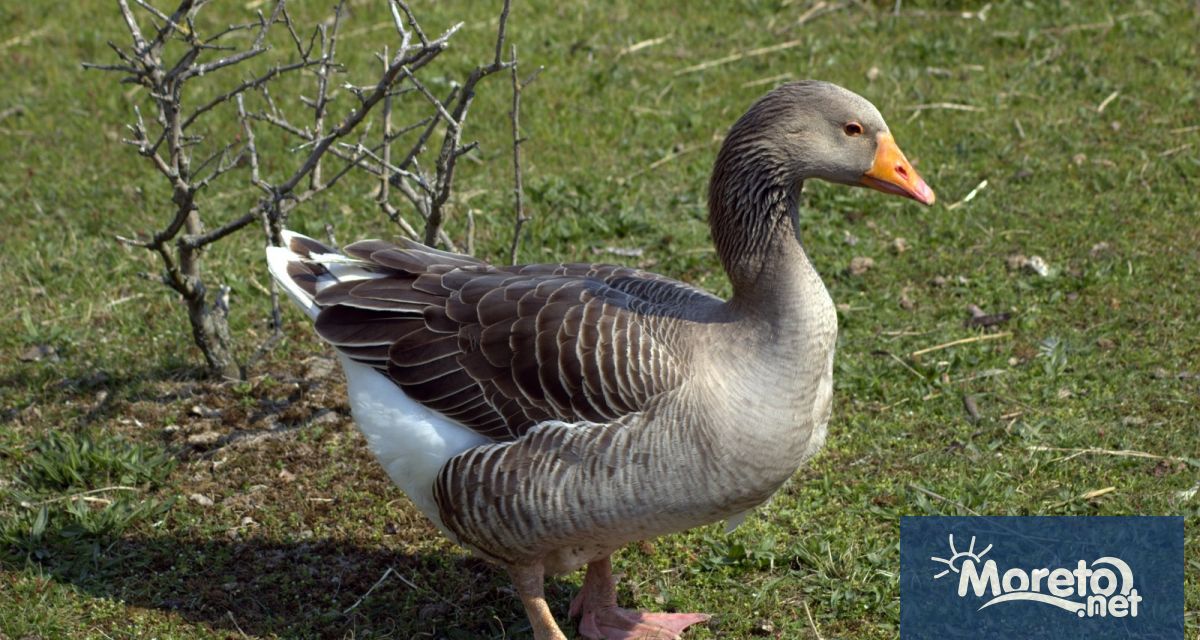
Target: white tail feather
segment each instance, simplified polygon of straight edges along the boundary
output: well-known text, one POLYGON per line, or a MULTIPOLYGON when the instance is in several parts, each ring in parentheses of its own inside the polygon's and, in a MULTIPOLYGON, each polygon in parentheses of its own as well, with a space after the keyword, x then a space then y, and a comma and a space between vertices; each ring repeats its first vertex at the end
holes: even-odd
POLYGON ((285 247, 267 247, 266 253, 269 270, 275 280, 295 303, 311 318, 315 319, 320 310, 315 303, 313 297, 296 283, 288 273, 288 263, 303 261, 320 264, 326 268, 329 273, 319 278, 316 287, 318 291, 339 282, 382 277, 378 274, 372 273, 361 268, 362 262, 354 258, 338 253, 316 253, 306 256, 301 256, 290 249, 293 239, 298 238, 313 241, 308 237, 285 229, 282 234, 285 247))
POLYGON ((285 247, 273 247, 266 248, 266 254, 269 271, 276 282, 288 295, 310 318, 315 319, 319 313, 319 309, 311 296, 298 285, 289 275, 287 269, 289 262, 299 261, 301 257, 285 247))
MULTIPOLYGON (((446 461, 465 450, 491 442, 487 438, 412 400, 392 381, 372 368, 339 353, 339 359, 347 376, 348 396, 355 421, 367 439, 369 447, 392 479, 436 526, 449 536, 439 516, 432 489, 437 475, 446 461)), ((295 238, 310 239, 294 232, 283 231, 284 247, 267 247, 266 255, 270 273, 292 300, 314 320, 321 311, 312 296, 288 274, 288 263, 297 262, 318 263, 327 270, 316 282, 317 291, 341 281, 381 277, 360 267, 361 261, 336 253, 324 253, 301 256, 289 248, 295 238)))

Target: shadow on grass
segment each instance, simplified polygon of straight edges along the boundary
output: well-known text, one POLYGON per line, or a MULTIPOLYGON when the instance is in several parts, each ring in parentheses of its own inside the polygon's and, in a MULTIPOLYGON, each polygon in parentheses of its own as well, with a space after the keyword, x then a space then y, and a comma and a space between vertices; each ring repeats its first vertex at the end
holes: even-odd
MULTIPOLYGON (((38 562, 44 572, 92 596, 122 601, 133 606, 174 612, 186 620, 235 634, 293 637, 458 638, 530 638, 529 624, 504 572, 488 563, 453 553, 442 555, 410 555, 336 541, 198 540, 169 537, 121 539, 95 551, 89 558, 74 560, 52 556, 38 562)), ((547 582, 547 595, 554 610, 564 614, 574 588, 564 582, 547 582)))
MULTIPOLYGON (((120 536, 120 531, 146 531, 161 514, 120 519, 117 506, 139 504, 158 493, 103 495, 117 502, 102 510, 60 498, 67 493, 127 483, 88 476, 68 489, 20 486, 36 500, 46 502, 50 517, 38 527, 36 510, 10 509, 8 545, 0 538, 0 567, 19 570, 32 565, 61 584, 70 584, 88 596, 119 601, 135 607, 168 612, 228 636, 424 638, 529 638, 529 624, 503 570, 448 549, 445 553, 409 554, 389 551, 386 543, 321 539, 298 540, 295 532, 274 532, 274 539, 254 538, 256 524, 241 526, 241 537, 227 537, 225 528, 239 524, 206 522, 198 529, 152 536, 142 533, 120 536), (115 522, 96 520, 112 510, 115 522), (82 514, 69 514, 65 508, 77 504, 82 514)), ((211 381, 196 366, 167 366, 128 374, 74 371, 27 371, 11 381, 32 390, 25 405, 39 410, 25 419, 32 434, 54 423, 78 436, 103 436, 101 445, 89 448, 90 455, 124 449, 103 438, 122 437, 184 457, 205 452, 193 446, 161 441, 133 418, 140 416, 146 426, 157 427, 174 415, 185 424, 194 420, 233 436, 253 425, 276 424, 289 428, 306 425, 318 412, 341 406, 345 398, 325 389, 329 380, 306 380, 303 364, 277 368, 274 376, 233 383, 211 381)), ((550 580, 546 592, 553 610, 564 615, 575 587, 550 580)), ((310 458, 291 460, 292 468, 326 462, 319 453, 310 458)), ((20 449, 22 465, 39 455, 40 448, 20 449)), ((5 522, 4 504, 0 504, 0 526, 5 522)), ((78 462, 53 460, 76 469, 78 462)), ((23 406, 3 418, 16 418, 23 406)))

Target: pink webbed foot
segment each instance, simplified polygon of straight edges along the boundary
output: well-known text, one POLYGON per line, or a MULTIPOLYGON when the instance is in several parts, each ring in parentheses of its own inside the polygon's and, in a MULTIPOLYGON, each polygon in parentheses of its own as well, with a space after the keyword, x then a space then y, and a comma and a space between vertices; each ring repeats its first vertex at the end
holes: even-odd
POLYGON ((710 620, 710 615, 698 613, 652 613, 628 610, 617 606, 615 580, 612 575, 610 560, 606 559, 589 564, 582 588, 571 604, 569 614, 571 618, 580 617, 578 629, 582 636, 591 640, 630 640, 645 639, 678 640, 687 627, 710 620))
POLYGON ((681 638, 681 633, 689 626, 709 620, 710 616, 706 614, 690 613, 650 613, 623 609, 614 605, 597 610, 584 612, 580 619, 579 633, 590 640, 625 640, 646 639, 677 640, 681 638))

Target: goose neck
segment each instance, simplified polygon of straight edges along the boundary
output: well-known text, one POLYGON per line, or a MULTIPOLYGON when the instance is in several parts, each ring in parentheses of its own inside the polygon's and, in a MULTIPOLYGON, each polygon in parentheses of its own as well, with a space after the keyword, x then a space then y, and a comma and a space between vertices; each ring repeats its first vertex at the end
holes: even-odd
POLYGON ((729 171, 716 170, 710 189, 710 226, 717 252, 732 285, 733 295, 729 305, 735 310, 754 315, 769 314, 810 289, 823 287, 804 251, 798 235, 798 200, 801 184, 798 179, 766 170, 756 170, 752 164, 729 171))

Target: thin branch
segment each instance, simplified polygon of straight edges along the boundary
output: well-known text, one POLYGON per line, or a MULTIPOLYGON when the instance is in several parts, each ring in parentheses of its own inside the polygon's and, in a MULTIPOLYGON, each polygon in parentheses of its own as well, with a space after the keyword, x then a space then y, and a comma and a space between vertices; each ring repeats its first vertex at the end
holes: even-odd
MULTIPOLYGON (((401 38, 401 42, 397 50, 397 55, 405 55, 410 47, 412 35, 409 30, 405 28, 404 21, 401 17, 395 2, 389 2, 388 5, 393 18, 393 22, 397 32, 401 38)), ((386 68, 387 52, 385 47, 384 55, 385 65, 386 68)))
POLYGON ((523 141, 520 134, 520 100, 522 87, 518 74, 518 59, 516 45, 512 45, 510 62, 512 97, 512 107, 510 113, 510 117, 512 133, 512 150, 514 177, 514 208, 515 214, 513 235, 509 255, 510 264, 516 265, 522 229, 527 219, 524 211, 523 200, 523 187, 520 146, 523 141))
POLYGON ((179 241, 180 246, 190 249, 197 249, 217 241, 237 231, 254 222, 258 216, 258 208, 257 208, 213 230, 204 233, 184 235, 179 241))
POLYGON ((136 52, 139 55, 144 54, 148 49, 148 44, 143 35, 138 25, 126 0, 118 0, 119 7, 127 27, 133 39, 136 52))
POLYGON ((360 143, 352 147, 359 153, 355 156, 351 157, 337 173, 324 185, 317 191, 334 186, 342 178, 353 168, 360 167, 363 161, 368 158, 369 151, 360 143))
MULTIPOLYGON (((504 0, 504 2, 499 19, 493 63, 493 67, 499 67, 502 62, 502 56, 506 35, 506 27, 510 11, 511 0, 504 0)), ((514 47, 512 63, 516 63, 515 49, 514 47)))
POLYGON ((341 158, 358 165, 363 169, 374 175, 388 179, 392 176, 400 176, 411 180, 428 193, 432 195, 432 189, 421 176, 390 164, 373 150, 364 146, 360 143, 353 145, 346 143, 340 143, 344 149, 353 150, 357 155, 350 158, 333 150, 330 151, 341 158), (361 161, 369 159, 375 162, 379 167, 373 167, 361 161))
MULTIPOLYGON (((392 95, 389 93, 384 100, 382 115, 383 124, 381 165, 383 169, 380 175, 380 183, 376 198, 377 202, 385 214, 389 214, 388 208, 389 200, 391 149, 390 139, 391 129, 392 95)), ((390 7, 396 27, 402 36, 407 36, 407 32, 404 28, 398 12, 394 3, 388 2, 390 7)), ((383 65, 385 73, 387 67, 388 51, 385 45, 383 53, 383 65)), ((396 216, 389 215, 394 221, 396 216)))
MULTIPOLYGON (((317 137, 324 136, 325 118, 329 101, 328 87, 331 64, 336 57, 336 50, 337 40, 345 8, 345 0, 341 0, 334 11, 334 21, 331 29, 327 33, 324 24, 320 28, 322 47, 322 62, 317 73, 318 90, 316 100, 313 106, 314 114, 314 132, 317 137)), ((310 189, 322 189, 321 163, 319 156, 309 176, 310 189)))
POLYGON ((148 46, 148 52, 157 52, 171 32, 178 33, 191 44, 196 43, 195 35, 191 30, 180 27, 178 23, 180 19, 192 12, 195 7, 194 0, 183 0, 170 17, 142 0, 135 0, 139 6, 164 22, 162 26, 158 28, 154 39, 148 46))
MULTIPOLYGON (((263 22, 261 11, 259 15, 261 27, 251 46, 252 49, 258 49, 263 47, 268 30, 278 21, 281 14, 285 7, 286 0, 277 0, 269 19, 263 22)), ((225 34, 225 31, 210 39, 210 41, 225 34)))
POLYGON ((401 71, 413 84, 416 88, 435 108, 442 119, 446 122, 448 127, 454 128, 458 128, 459 124, 453 116, 446 110, 445 105, 428 90, 423 83, 421 83, 411 71, 402 67, 401 71))
POLYGON ((264 182, 259 175, 258 164, 258 144, 254 136, 254 127, 250 126, 250 118, 246 116, 246 105, 239 93, 237 100, 238 119, 242 125, 242 135, 246 136, 246 157, 250 163, 250 183, 268 193, 271 193, 271 186, 264 182))
POLYGON ((234 169, 238 168, 246 150, 244 147, 232 156, 227 152, 235 146, 234 142, 224 146, 219 153, 215 153, 194 171, 198 174, 202 173, 207 164, 215 157, 219 157, 220 161, 210 174, 197 182, 193 188, 194 191, 199 191, 205 188, 216 179, 234 169))
POLYGON ((474 210, 468 206, 466 213, 466 251, 467 255, 475 255, 476 250, 475 237, 476 226, 475 221, 474 210))
POLYGON ((399 6, 407 17, 409 26, 416 34, 419 40, 424 47, 430 47, 430 42, 420 26, 411 10, 406 3, 401 0, 394 0, 394 6, 399 6))
POLYGON ((195 110, 184 121, 183 128, 187 129, 200 116, 219 105, 248 90, 263 86, 279 75, 324 63, 322 58, 315 60, 307 60, 273 67, 267 70, 263 75, 244 81, 233 89, 214 98, 195 110))
POLYGON ((994 340, 1007 338, 1012 336, 1012 332, 1000 332, 1002 333, 984 334, 956 340, 913 351, 909 356, 915 358, 928 353, 960 345, 984 341, 994 340))
POLYGON ((258 12, 259 20, 254 22, 250 22, 238 24, 230 24, 222 30, 206 38, 206 46, 214 49, 225 48, 210 44, 225 37, 232 34, 257 28, 261 29, 264 25, 265 18, 263 18, 261 12, 258 12))
POLYGON ((82 68, 90 70, 111 71, 115 71, 132 74, 136 75, 140 71, 132 66, 125 65, 93 63, 85 61, 81 63, 82 68))
POLYGON ((952 110, 972 112, 984 112, 986 109, 972 105, 946 102, 939 102, 935 103, 931 103, 912 105, 904 108, 914 111, 937 110, 952 110))
POLYGON ((258 48, 244 51, 210 62, 192 66, 185 70, 181 75, 181 81, 197 76, 203 76, 223 68, 243 62, 248 59, 255 57, 265 52, 266 48, 258 48))
MULTIPOLYGON (((448 201, 454 178, 463 126, 475 96, 475 87, 483 79, 508 67, 510 63, 503 62, 497 57, 490 65, 477 67, 471 72, 458 95, 454 108, 447 119, 447 130, 435 165, 436 177, 435 195, 430 204, 423 242, 431 246, 440 234, 444 220, 444 205, 448 201)), ((497 34, 497 48, 502 50, 508 14, 509 2, 506 0, 500 16, 500 24, 497 34)))
POLYGON ((675 77, 704 70, 748 58, 761 56, 796 47, 804 44, 808 41, 799 39, 731 55, 697 64, 674 72, 675 77))
POLYGON ((114 234, 114 239, 123 244, 136 247, 145 248, 149 248, 149 242, 137 239, 125 237, 118 234, 114 234))
POLYGON ((378 587, 388 578, 388 576, 395 572, 393 568, 389 566, 378 580, 353 604, 341 613, 347 615, 356 608, 378 587))
POLYGON ((292 191, 298 183, 306 177, 326 150, 336 141, 345 135, 360 123, 374 106, 383 98, 400 73, 409 65, 423 60, 428 61, 445 50, 447 41, 461 26, 460 22, 435 41, 412 56, 408 56, 392 63, 376 85, 375 90, 363 100, 361 105, 346 116, 344 120, 328 134, 316 141, 304 163, 288 180, 279 186, 279 190, 285 192, 292 191))
POLYGON ((291 39, 296 49, 297 54, 303 60, 308 60, 312 47, 311 41, 307 51, 304 47, 301 39, 296 31, 293 23, 285 5, 282 10, 283 21, 291 39))
MULTIPOLYGON (((435 130, 441 119, 441 115, 436 113, 430 117, 426 128, 418 138, 410 149, 403 160, 395 165, 398 167, 406 168, 414 161, 418 154, 422 151, 435 130)), ((445 101, 447 103, 454 101, 458 94, 460 87, 452 87, 450 94, 445 101)))
POLYGON ((1027 447, 1028 451, 1043 452, 1067 453, 1071 454, 1054 461, 1066 461, 1082 455, 1103 455, 1107 456, 1141 458, 1155 460, 1163 460, 1200 466, 1200 459, 1155 454, 1134 450, 1114 450, 1098 448, 1068 448, 1039 445, 1032 445, 1027 447))

